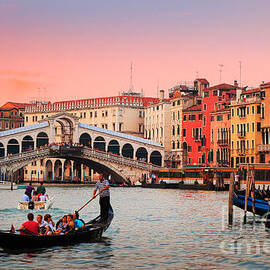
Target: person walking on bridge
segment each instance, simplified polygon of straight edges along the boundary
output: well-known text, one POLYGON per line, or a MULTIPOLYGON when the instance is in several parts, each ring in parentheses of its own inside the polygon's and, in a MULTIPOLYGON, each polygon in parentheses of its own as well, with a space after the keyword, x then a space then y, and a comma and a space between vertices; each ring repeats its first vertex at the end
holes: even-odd
POLYGON ((96 184, 95 188, 93 192, 93 199, 95 196, 98 189, 100 193, 99 205, 100 203, 100 217, 101 215, 100 223, 106 223, 106 222, 108 218, 110 206, 110 193, 109 189, 110 185, 109 186, 109 181, 105 179, 104 178, 103 174, 100 174, 99 176, 99 180, 96 184))

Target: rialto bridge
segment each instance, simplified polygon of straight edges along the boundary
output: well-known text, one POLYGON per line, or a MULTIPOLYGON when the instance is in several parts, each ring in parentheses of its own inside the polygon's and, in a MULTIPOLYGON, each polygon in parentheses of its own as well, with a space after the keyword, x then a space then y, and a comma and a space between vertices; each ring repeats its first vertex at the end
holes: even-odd
MULTIPOLYGON (((65 113, 60 113, 42 120, 37 124, 0 132, 0 166, 2 179, 14 178, 22 168, 26 168, 31 164, 37 166, 37 162, 40 162, 39 167, 34 172, 38 177, 39 180, 85 180, 88 167, 88 172, 93 171, 107 175, 111 174, 114 181, 121 182, 130 180, 135 181, 139 179, 153 169, 157 169, 163 166, 164 150, 162 146, 158 143, 141 138, 85 124, 79 122, 79 118, 71 114, 65 113)), ((31 171, 31 180, 32 176, 33 171, 31 171)))

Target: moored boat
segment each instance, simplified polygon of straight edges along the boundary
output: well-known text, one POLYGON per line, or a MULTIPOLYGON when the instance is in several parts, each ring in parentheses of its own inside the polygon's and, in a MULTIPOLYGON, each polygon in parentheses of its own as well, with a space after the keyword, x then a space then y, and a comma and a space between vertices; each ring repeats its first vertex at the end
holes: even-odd
POLYGON ((44 236, 34 235, 22 235, 15 233, 11 233, 0 230, 0 247, 6 250, 11 251, 35 249, 57 246, 71 245, 79 243, 95 241, 100 239, 103 233, 107 230, 111 223, 114 215, 111 207, 106 223, 99 223, 100 219, 100 216, 86 223, 84 228, 81 230, 77 230, 73 232, 67 234, 61 235, 48 235, 44 236))
MULTIPOLYGON (((255 199, 255 214, 258 215, 262 216, 268 213, 270 209, 270 206, 268 201, 263 200, 255 199)), ((233 204, 238 207, 244 210, 245 208, 245 196, 243 195, 236 194, 233 198, 233 204)), ((252 212, 252 209, 253 201, 252 197, 248 197, 247 200, 247 210, 248 212, 252 212)))

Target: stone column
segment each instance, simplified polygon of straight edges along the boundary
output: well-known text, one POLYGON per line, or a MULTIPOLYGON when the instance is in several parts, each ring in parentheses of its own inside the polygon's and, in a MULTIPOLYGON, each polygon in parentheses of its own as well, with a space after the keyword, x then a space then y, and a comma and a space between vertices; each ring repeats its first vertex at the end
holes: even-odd
POLYGON ((65 160, 63 160, 62 165, 62 176, 61 177, 62 181, 66 180, 64 179, 65 171, 64 164, 65 160))
POLYGON ((85 165, 81 164, 81 180, 83 183, 84 179, 84 166, 85 165))

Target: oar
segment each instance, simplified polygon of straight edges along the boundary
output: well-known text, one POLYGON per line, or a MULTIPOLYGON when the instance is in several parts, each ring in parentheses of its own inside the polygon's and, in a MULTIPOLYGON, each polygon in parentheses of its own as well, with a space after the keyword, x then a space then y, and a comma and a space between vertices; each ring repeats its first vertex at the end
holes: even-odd
POLYGON ((79 212, 80 211, 93 200, 99 195, 102 193, 100 192, 97 194, 88 201, 80 208, 76 211, 74 212, 79 212))

